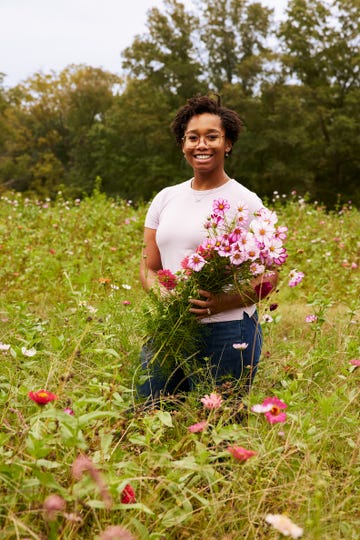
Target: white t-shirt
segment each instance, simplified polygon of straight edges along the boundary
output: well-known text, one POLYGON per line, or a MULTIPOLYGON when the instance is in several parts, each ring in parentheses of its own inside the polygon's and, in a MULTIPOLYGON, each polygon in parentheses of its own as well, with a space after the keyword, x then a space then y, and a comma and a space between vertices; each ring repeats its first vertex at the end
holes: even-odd
MULTIPOLYGON (((249 221, 254 218, 254 213, 263 206, 261 199, 255 194, 232 178, 220 187, 204 191, 198 191, 191 188, 191 179, 179 184, 164 188, 154 198, 148 210, 145 220, 145 227, 156 230, 156 240, 160 253, 163 269, 168 269, 175 272, 181 269, 181 262, 186 256, 191 255, 207 236, 207 232, 204 226, 207 218, 212 212, 213 201, 220 198, 228 200, 230 207, 229 213, 235 212, 239 202, 245 202, 249 210, 249 221)), ((239 308, 223 312, 204 319, 200 322, 214 322, 238 320, 242 319, 244 311, 250 316, 255 312, 256 306, 252 305, 245 308, 239 308)))

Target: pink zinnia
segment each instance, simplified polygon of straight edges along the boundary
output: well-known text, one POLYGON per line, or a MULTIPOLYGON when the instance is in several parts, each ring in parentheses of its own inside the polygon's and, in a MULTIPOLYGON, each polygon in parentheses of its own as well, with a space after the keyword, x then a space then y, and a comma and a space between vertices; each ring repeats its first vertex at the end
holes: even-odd
POLYGON ((222 398, 219 394, 213 393, 211 393, 209 397, 209 395, 205 395, 201 400, 205 408, 210 409, 218 409, 221 405, 223 402, 222 398))
POLYGON ((230 445, 227 449, 229 453, 233 455, 237 460, 241 461, 245 461, 254 456, 257 454, 255 451, 246 449, 240 446, 234 445, 230 445))
POLYGON ((270 424, 279 423, 285 422, 286 418, 286 413, 281 411, 287 408, 287 405, 282 401, 276 397, 269 397, 264 399, 263 403, 254 405, 251 409, 253 412, 260 413, 264 413, 267 420, 270 424))
POLYGON ((161 285, 165 287, 165 288, 169 290, 173 290, 176 287, 177 283, 177 279, 175 275, 169 270, 167 269, 162 269, 164 270, 159 270, 157 273, 158 279, 161 285))
POLYGON ((192 433, 196 433, 204 431, 207 427, 208 426, 208 422, 204 421, 200 421, 202 422, 196 423, 188 427, 188 430, 192 433))

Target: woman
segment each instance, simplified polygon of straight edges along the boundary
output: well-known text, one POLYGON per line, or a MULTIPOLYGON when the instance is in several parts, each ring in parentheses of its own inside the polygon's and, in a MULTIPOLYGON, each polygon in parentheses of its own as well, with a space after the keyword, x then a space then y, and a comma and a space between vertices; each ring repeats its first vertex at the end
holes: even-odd
MULTIPOLYGON (((175 273, 181 268, 181 261, 195 250, 205 238, 204 223, 211 212, 213 200, 221 198, 227 200, 234 209, 241 200, 248 205, 250 219, 263 205, 258 196, 227 175, 224 168, 225 158, 229 156, 241 130, 241 121, 236 112, 222 106, 216 101, 206 96, 192 98, 179 110, 172 125, 173 132, 186 160, 193 170, 193 177, 180 184, 165 188, 155 196, 146 215, 144 233, 144 247, 140 270, 141 283, 146 291, 158 285, 157 272, 161 269, 168 269, 175 273)), ((258 281, 254 280, 251 287, 244 294, 226 293, 215 295, 205 290, 199 290, 199 298, 189 298, 189 308, 204 329, 197 357, 201 361, 210 363, 210 381, 218 386, 241 381, 248 390, 255 375, 261 351, 262 336, 256 310, 257 295, 254 288, 258 281), (240 351, 232 345, 245 343, 249 346, 240 351)), ((160 365, 150 361, 153 353, 147 344, 142 350, 142 367, 148 378, 138 389, 140 395, 153 399, 164 393, 172 394, 179 390, 187 390, 193 388, 197 381, 194 377, 186 380, 180 367, 169 380, 162 372, 160 365)), ((276 284, 277 276, 275 272, 270 279, 273 289, 276 284)))

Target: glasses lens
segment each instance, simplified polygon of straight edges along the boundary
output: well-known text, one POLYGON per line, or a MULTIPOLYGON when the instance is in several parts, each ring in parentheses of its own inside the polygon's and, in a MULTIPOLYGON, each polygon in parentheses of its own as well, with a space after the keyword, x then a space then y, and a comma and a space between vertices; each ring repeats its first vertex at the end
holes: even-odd
MULTIPOLYGON (((214 133, 216 134, 208 134, 203 137, 203 139, 206 145, 210 147, 219 145, 220 141, 221 141, 222 135, 218 134, 214 133)), ((201 137, 198 135, 194 134, 184 135, 183 141, 189 146, 197 146, 200 142, 201 137)))

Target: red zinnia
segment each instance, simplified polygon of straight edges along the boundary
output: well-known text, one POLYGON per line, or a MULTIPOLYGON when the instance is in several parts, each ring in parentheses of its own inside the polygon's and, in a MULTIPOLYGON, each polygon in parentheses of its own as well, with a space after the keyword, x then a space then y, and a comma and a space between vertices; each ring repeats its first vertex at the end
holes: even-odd
POLYGON ((45 390, 40 390, 36 392, 29 391, 28 395, 33 401, 40 405, 43 405, 53 401, 57 399, 57 396, 51 392, 49 392, 45 390))
POLYGON ((135 493, 131 485, 127 484, 123 490, 121 496, 121 503, 126 504, 132 504, 136 502, 136 498, 135 493))

